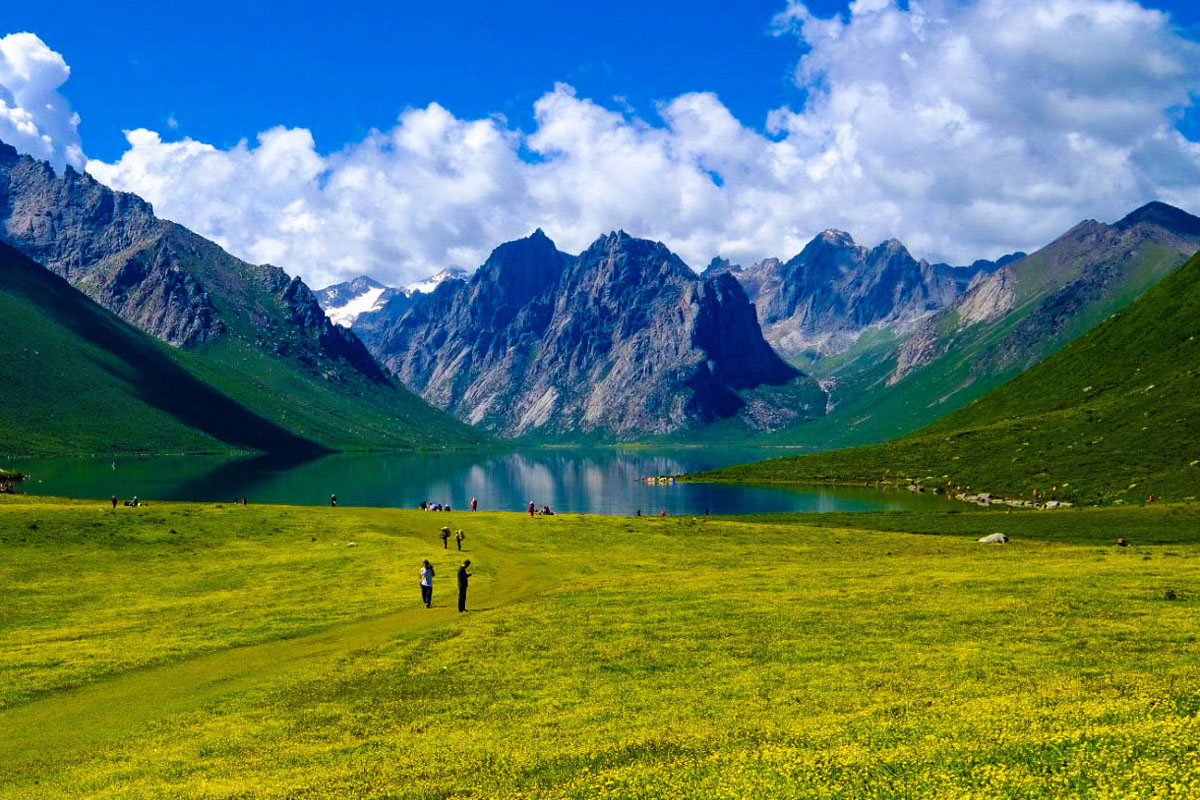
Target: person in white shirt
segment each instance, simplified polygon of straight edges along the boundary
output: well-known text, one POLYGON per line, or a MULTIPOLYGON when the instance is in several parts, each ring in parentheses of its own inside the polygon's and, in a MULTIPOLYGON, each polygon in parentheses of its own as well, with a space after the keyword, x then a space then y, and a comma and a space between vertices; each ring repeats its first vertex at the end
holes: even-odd
POLYGON ((424 560, 422 569, 420 571, 420 579, 422 602, 426 608, 430 608, 432 600, 432 580, 434 576, 434 569, 428 560, 424 560))

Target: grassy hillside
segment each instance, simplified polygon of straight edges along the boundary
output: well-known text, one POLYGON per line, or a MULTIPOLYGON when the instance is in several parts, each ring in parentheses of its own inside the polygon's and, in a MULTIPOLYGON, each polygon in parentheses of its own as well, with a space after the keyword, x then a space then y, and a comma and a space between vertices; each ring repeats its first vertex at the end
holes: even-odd
POLYGON ((314 444, 252 413, 182 368, 170 349, 107 312, 63 280, 0 243, 0 387, 0 454, 50 454, 161 452, 227 452, 241 450, 316 451, 314 444))
POLYGON ((1037 252, 1008 265, 1003 272, 1012 295, 1012 308, 1000 317, 966 320, 955 307, 937 314, 922 330, 899 337, 887 330, 867 331, 849 351, 831 356, 798 358, 795 365, 830 388, 830 409, 828 415, 765 434, 727 423, 699 433, 698 440, 751 439, 761 444, 821 450, 876 443, 911 432, 974 401, 1098 325, 1184 262, 1200 243, 1200 221, 1184 211, 1153 202, 1110 226, 1088 220, 1037 252), (909 337, 928 351, 922 362, 897 370, 909 337))
POLYGON ((1200 668, 1190 652, 1200 585, 1200 517, 1194 507, 1083 510, 1038 514, 905 514, 711 519, 439 514, 391 510, 163 504, 111 511, 92 504, 0 497, 0 579, 8 589, 0 633, 0 798, 306 797, 671 798, 792 797, 834 798, 1187 797, 1200 792, 1200 729, 1195 725, 1200 668), (475 573, 466 616, 452 610, 456 551, 443 551, 435 536, 441 524, 464 528, 475 573), (418 604, 417 570, 423 557, 436 564, 433 610, 418 604), (1003 548, 975 544, 975 536, 1003 528, 1013 539, 1003 548))
POLYGON ((308 304, 303 298, 287 301, 288 278, 274 266, 248 264, 231 256, 214 243, 177 225, 169 225, 160 237, 141 243, 139 251, 120 253, 101 263, 81 283, 82 287, 110 285, 117 281, 114 277, 132 261, 164 259, 201 283, 224 332, 206 342, 179 350, 180 361, 201 378, 257 414, 331 450, 433 449, 477 445, 491 440, 489 436, 435 409, 396 380, 386 375, 356 339, 340 329, 330 329, 314 299, 308 304))
POLYGON ((1013 496, 1057 488, 1058 497, 1079 502, 1146 499, 1151 493, 1160 498, 1189 498, 1200 494, 1200 321, 1200 257, 1194 257, 1130 305, 1053 356, 970 405, 909 436, 875 446, 771 460, 700 475, 696 479, 755 482, 860 482, 916 480, 929 485, 956 485, 1013 496))
POLYGON ((297 368, 289 360, 275 357, 234 336, 179 353, 180 360, 196 375, 247 407, 260 411, 266 417, 330 449, 348 451, 403 449, 437 449, 484 445, 495 441, 483 431, 477 430, 432 407, 393 378, 377 383, 352 374, 333 387, 322 377, 297 368))

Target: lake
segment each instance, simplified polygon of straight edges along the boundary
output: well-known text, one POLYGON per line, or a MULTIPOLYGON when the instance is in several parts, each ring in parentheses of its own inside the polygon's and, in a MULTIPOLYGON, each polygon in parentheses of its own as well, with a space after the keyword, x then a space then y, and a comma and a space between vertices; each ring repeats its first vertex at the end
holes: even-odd
POLYGON ((707 508, 714 514, 804 511, 889 510, 931 510, 963 507, 941 497, 904 491, 833 487, 768 487, 696 484, 646 485, 640 477, 698 471, 781 455, 781 451, 708 448, 640 449, 599 449, 537 449, 502 452, 465 453, 339 454, 299 463, 268 456, 233 459, 218 457, 89 458, 15 461, 10 466, 31 476, 22 489, 30 493, 89 498, 108 497, 226 502, 245 495, 251 503, 326 504, 334 493, 342 505, 416 507, 423 499, 465 509, 471 497, 477 497, 482 509, 522 510, 530 500, 559 512, 630 514, 641 508, 643 514, 703 514, 707 508))

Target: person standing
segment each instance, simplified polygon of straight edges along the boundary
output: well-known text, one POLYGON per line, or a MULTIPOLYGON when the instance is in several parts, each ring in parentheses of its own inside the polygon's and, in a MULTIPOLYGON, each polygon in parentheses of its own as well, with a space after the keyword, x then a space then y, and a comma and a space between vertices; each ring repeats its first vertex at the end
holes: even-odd
POLYGON ((424 560, 422 569, 420 571, 420 581, 422 602, 426 608, 430 608, 432 599, 432 579, 434 576, 434 569, 428 560, 424 560))
POLYGON ((466 537, 464 533, 461 529, 456 531, 454 537, 456 541, 457 550, 462 551, 462 543, 466 537))
POLYGON ((466 603, 468 582, 472 575, 467 570, 471 563, 470 560, 465 560, 459 569, 457 577, 458 581, 458 612, 467 612, 466 603))
POLYGON ((450 535, 450 529, 444 526, 440 530, 440 537, 443 543, 443 548, 448 550, 448 542, 450 535))
POLYGON ((116 495, 112 495, 111 497, 112 509, 116 509, 118 505, 118 499, 116 495))
POLYGON ((534 502, 530 501, 528 505, 528 513, 530 518, 534 518, 536 511, 536 507, 534 502))
POLYGON ((330 507, 336 507, 338 502, 336 494, 332 494, 330 500, 330 507))
POLYGON ((472 496, 470 503, 470 508, 472 512, 476 512, 478 508, 478 502, 476 497, 472 496))

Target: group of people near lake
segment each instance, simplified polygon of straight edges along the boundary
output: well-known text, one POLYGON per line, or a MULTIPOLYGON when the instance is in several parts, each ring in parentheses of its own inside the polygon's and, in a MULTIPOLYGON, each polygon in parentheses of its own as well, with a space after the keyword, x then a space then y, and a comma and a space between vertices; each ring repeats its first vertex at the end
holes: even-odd
POLYGON ((552 516, 554 514, 549 505, 543 505, 539 511, 534 501, 529 501, 527 508, 528 515, 532 518, 539 514, 545 516, 552 516))
MULTIPOLYGON (((433 586, 432 582, 435 575, 435 570, 430 561, 426 558, 420 571, 420 585, 422 602, 426 608, 432 608, 432 594, 433 586)), ((473 576, 468 570, 472 562, 468 559, 463 561, 457 572, 458 596, 458 612, 467 612, 466 602, 469 579, 473 576)))
MULTIPOLYGON (((444 511, 449 512, 453 510, 449 503, 443 504, 438 502, 426 501, 422 501, 418 507, 423 511, 444 511)), ((472 512, 477 512, 479 504, 477 498, 473 496, 470 500, 469 507, 472 512)))

